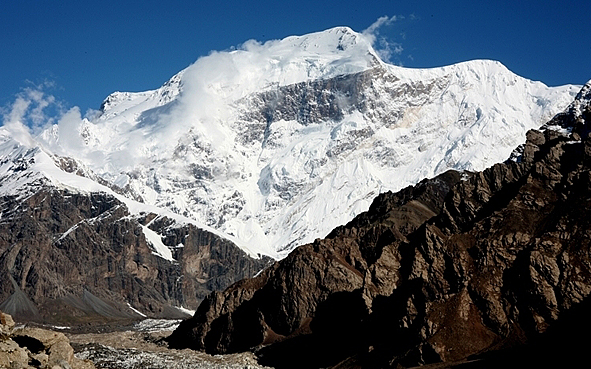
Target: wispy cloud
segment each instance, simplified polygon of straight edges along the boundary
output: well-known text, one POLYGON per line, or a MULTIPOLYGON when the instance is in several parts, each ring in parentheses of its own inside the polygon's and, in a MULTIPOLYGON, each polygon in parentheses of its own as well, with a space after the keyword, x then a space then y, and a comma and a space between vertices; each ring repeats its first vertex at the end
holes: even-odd
POLYGON ((0 114, 2 118, 2 126, 11 133, 11 136, 21 144, 31 147, 38 144, 35 138, 44 130, 53 125, 57 125, 60 132, 58 146, 54 147, 58 152, 62 149, 80 146, 80 137, 78 132, 82 119, 78 106, 66 111, 63 103, 53 95, 47 92, 56 86, 52 81, 47 81, 37 84, 27 81, 28 86, 22 89, 15 97, 12 103, 0 108, 0 114))
POLYGON ((34 141, 31 136, 28 127, 23 123, 31 102, 22 96, 17 96, 17 97, 10 107, 3 109, 3 125, 11 134, 13 138, 21 144, 29 147, 33 146, 34 141))
POLYGON ((0 109, 2 116, 3 126, 19 123, 27 127, 33 131, 37 132, 45 127, 54 123, 64 112, 64 107, 62 103, 51 94, 45 91, 54 87, 54 83, 50 81, 45 81, 41 83, 37 84, 27 81, 28 86, 22 89, 15 97, 14 102, 0 109))
POLYGON ((400 55, 404 50, 401 43, 393 41, 384 36, 380 35, 380 29, 390 26, 395 22, 404 18, 403 16, 397 16, 395 15, 390 17, 386 16, 379 17, 377 20, 366 29, 362 31, 362 35, 370 41, 373 47, 383 61, 391 62, 391 58, 395 55, 400 55))

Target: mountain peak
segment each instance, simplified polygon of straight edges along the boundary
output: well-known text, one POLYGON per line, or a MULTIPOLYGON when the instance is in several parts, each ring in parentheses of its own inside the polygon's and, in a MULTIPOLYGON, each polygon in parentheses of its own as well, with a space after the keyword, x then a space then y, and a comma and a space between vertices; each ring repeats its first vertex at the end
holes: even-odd
POLYGON ((478 170, 507 159, 514 148, 524 142, 527 129, 536 128, 567 106, 580 88, 574 86, 550 87, 518 77, 496 61, 473 61, 433 69, 409 69, 378 62, 369 38, 346 27, 336 27, 324 31, 265 42, 248 41, 236 50, 210 53, 179 73, 160 88, 152 91, 113 94, 103 106, 103 115, 78 125, 81 143, 65 154, 77 158, 103 179, 121 186, 127 186, 148 204, 160 206, 214 228, 267 255, 282 257, 294 247, 322 236, 366 209, 378 193, 401 188, 450 169, 478 170))
POLYGON ((296 41, 296 40, 301 42, 298 46, 305 50, 313 51, 332 52, 342 52, 346 51, 352 47, 359 46, 369 52, 373 51, 369 42, 360 34, 345 26, 341 26, 322 31, 300 36, 292 36, 285 39, 286 42, 296 41))

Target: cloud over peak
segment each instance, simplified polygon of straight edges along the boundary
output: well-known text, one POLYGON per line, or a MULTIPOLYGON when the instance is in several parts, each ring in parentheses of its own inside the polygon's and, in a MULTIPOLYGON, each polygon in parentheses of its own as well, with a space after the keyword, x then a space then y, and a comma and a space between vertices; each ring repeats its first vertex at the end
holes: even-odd
POLYGON ((366 29, 361 32, 361 33, 371 44, 382 60, 386 62, 391 62, 392 56, 401 54, 404 49, 400 43, 389 40, 387 37, 380 35, 380 30, 390 26, 395 22, 404 18, 403 16, 398 16, 394 15, 392 16, 384 16, 380 17, 366 29))

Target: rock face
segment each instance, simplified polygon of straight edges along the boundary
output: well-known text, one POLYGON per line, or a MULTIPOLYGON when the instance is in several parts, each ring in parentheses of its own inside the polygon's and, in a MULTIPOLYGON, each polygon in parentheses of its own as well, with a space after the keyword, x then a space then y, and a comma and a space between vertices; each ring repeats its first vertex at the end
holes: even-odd
POLYGON ((124 318, 135 319, 145 316, 177 318, 187 316, 178 307, 194 309, 203 298, 213 290, 222 289, 243 278, 254 275, 268 263, 267 259, 252 259, 231 242, 189 224, 180 225, 165 217, 158 217, 154 214, 132 216, 125 205, 110 195, 103 193, 84 194, 56 188, 45 187, 25 199, 3 195, 0 200, 0 308, 22 321, 32 320, 61 325, 67 325, 124 318), (170 256, 169 260, 159 254, 154 245, 159 239, 170 256), (156 235, 157 240, 149 240, 149 234, 156 235))
POLYGON ((70 345, 68 338, 62 333, 54 332, 37 328, 26 328, 14 329, 14 321, 10 315, 0 311, 0 368, 48 368, 57 369, 95 369, 94 364, 88 360, 81 360, 75 357, 73 348, 70 345))
POLYGON ((261 364, 283 367, 305 367, 412 366, 440 362, 457 363, 482 353, 506 352, 526 343, 535 348, 540 337, 551 337, 541 342, 558 342, 577 326, 562 318, 582 303, 587 307, 591 288, 591 216, 591 84, 587 84, 567 110, 553 119, 545 132, 530 130, 517 161, 498 164, 482 172, 463 174, 449 172, 395 194, 387 193, 377 197, 368 211, 344 226, 336 229, 325 239, 303 246, 253 279, 241 281, 222 292, 214 292, 203 301, 194 317, 184 322, 168 339, 173 347, 189 347, 212 353, 228 353, 256 348, 261 364), (558 320, 562 324, 560 330, 552 327, 558 320))

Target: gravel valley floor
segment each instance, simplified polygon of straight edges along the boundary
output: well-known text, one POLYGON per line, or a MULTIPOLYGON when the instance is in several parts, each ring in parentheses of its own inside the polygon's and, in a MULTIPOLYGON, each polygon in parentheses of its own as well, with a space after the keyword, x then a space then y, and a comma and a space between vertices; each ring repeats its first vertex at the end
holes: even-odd
POLYGON ((213 356, 187 349, 183 350, 170 350, 162 339, 171 333, 178 321, 167 321, 147 320, 132 326, 130 330, 119 331, 88 333, 66 333, 78 358, 92 360, 98 368, 121 369, 155 369, 164 368, 168 369, 201 368, 231 369, 236 368, 265 368, 257 364, 255 357, 252 353, 213 356))

